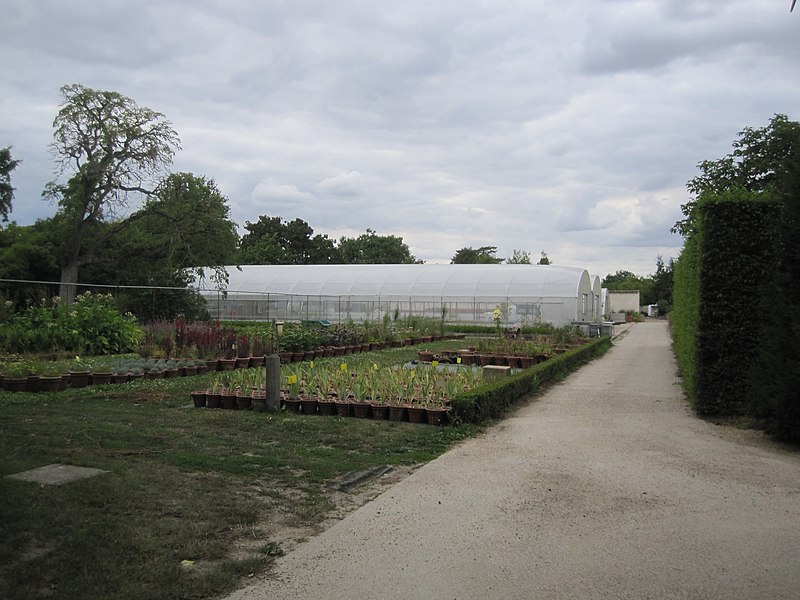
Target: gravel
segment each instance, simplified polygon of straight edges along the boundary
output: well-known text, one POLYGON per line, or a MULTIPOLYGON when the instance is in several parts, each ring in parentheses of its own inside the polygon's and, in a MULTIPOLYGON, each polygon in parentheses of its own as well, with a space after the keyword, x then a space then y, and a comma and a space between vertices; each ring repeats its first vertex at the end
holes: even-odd
POLYGON ((800 598, 800 455, 770 442, 757 432, 738 430, 697 419, 685 404, 665 322, 657 321, 625 326, 613 349, 478 437, 468 441, 421 468, 327 530, 280 559, 268 577, 230 595, 228 600, 345 598, 350 599, 466 599, 717 598, 721 599, 800 598))

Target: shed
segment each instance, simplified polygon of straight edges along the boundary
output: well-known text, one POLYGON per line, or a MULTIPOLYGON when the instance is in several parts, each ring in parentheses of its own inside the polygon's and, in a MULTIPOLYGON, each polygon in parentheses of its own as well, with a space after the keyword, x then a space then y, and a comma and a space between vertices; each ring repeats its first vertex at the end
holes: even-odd
POLYGON ((583 268, 552 265, 421 265, 258 265, 226 267, 230 279, 222 291, 197 288, 205 296, 212 316, 222 319, 287 320, 374 321, 393 314, 441 318, 444 309, 447 322, 490 323, 494 309, 501 308, 506 326, 545 321, 557 325, 593 319, 593 287, 588 272, 583 268))
POLYGON ((624 317, 625 313, 630 311, 639 313, 640 309, 640 294, 639 290, 608 290, 608 310, 613 321, 624 321, 624 317))

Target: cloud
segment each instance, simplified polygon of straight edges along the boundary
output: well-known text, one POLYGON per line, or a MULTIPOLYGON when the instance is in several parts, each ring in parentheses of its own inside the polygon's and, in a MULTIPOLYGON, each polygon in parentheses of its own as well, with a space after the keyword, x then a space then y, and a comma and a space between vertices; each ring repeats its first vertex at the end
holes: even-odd
POLYGON ((279 183, 273 179, 268 178, 261 181, 256 185, 251 194, 252 200, 260 204, 265 204, 274 201, 288 202, 305 201, 313 200, 314 196, 310 193, 301 191, 293 184, 285 184, 279 183))
POLYGON ((323 194, 328 195, 348 197, 363 195, 364 189, 364 177, 357 171, 341 172, 334 176, 323 179, 316 187, 317 191, 323 194))
POLYGON ((723 156, 744 126, 762 127, 774 113, 792 111, 800 92, 800 65, 796 54, 797 12, 771 0, 696 1, 585 0, 573 3, 496 2, 411 0, 390 10, 358 0, 250 3, 213 0, 144 0, 136 4, 8 0, 0 26, 0 50, 14 68, 0 70, 1 146, 11 145, 23 162, 14 175, 16 195, 12 217, 24 225, 54 213, 38 196, 52 176, 53 162, 47 151, 62 84, 78 82, 93 88, 116 90, 167 116, 183 141, 172 169, 212 177, 230 201, 232 218, 242 224, 263 214, 307 221, 319 234, 358 235, 367 229, 402 237, 418 258, 447 262, 461 246, 497 245, 500 257, 522 248, 536 257, 544 249, 559 263, 591 266, 603 274, 621 269, 652 273, 657 255, 676 256, 682 241, 669 233, 698 162, 723 156))

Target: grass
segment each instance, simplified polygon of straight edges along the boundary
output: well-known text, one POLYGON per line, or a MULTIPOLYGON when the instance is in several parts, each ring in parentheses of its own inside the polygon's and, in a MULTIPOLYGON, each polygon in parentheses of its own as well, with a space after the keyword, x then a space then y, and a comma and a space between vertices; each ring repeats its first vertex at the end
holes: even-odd
MULTIPOLYGON (((269 523, 279 522, 308 526, 319 524, 336 506, 328 484, 351 471, 382 465, 416 465, 431 460, 477 430, 471 426, 439 428, 369 420, 187 408, 190 390, 203 386, 208 377, 142 381, 122 386, 101 386, 52 394, 0 393, 0 499, 0 597, 7 599, 138 599, 211 598, 236 588, 246 574, 264 572, 282 549, 270 536, 269 523), (10 474, 53 463, 103 468, 108 474, 59 486, 46 486, 4 478, 10 474), (253 542, 251 551, 241 552, 242 542, 253 542)), ((416 347, 374 354, 343 357, 350 363, 396 363, 415 356, 416 347)))

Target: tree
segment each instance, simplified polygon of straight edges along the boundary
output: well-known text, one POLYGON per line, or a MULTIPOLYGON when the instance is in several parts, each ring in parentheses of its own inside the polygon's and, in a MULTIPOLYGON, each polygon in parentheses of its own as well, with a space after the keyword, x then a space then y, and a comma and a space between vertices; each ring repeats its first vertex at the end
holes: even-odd
POLYGON ((159 251, 169 268, 196 270, 203 267, 221 268, 233 259, 239 240, 236 230, 236 223, 231 220, 228 199, 220 192, 214 180, 188 173, 176 173, 168 175, 159 185, 154 196, 141 211, 146 214, 138 226, 145 231, 150 239, 149 245, 159 251))
POLYGON ((498 264, 503 262, 503 259, 495 256, 497 250, 497 246, 486 246, 475 249, 471 247, 466 247, 459 249, 451 260, 451 264, 498 264))
POLYGON ((790 121, 785 115, 775 114, 766 127, 760 128, 747 127, 739 133, 739 139, 733 142, 734 151, 718 160, 704 160, 697 165, 701 172, 686 184, 692 198, 680 208, 685 216, 673 226, 672 231, 687 237, 695 231, 697 201, 703 193, 718 193, 740 188, 755 192, 772 191, 783 197, 792 186, 792 163, 800 158, 800 122, 790 121))
MULTIPOLYGON (((99 251, 96 260, 85 267, 82 280, 93 283, 185 288, 190 282, 203 279, 210 267, 212 282, 221 283, 228 277, 222 266, 233 262, 238 242, 235 223, 229 219, 228 199, 219 191, 214 181, 188 173, 174 173, 163 179, 152 196, 140 210, 133 214, 130 226, 119 232, 99 251)), ((124 290, 119 295, 120 307, 146 319, 171 318, 179 314, 189 316, 198 313, 197 298, 190 290, 124 290)))
POLYGON ((665 264, 663 257, 658 255, 656 265, 656 272, 651 276, 652 285, 651 290, 652 296, 659 309, 659 314, 666 314, 671 308, 672 304, 673 286, 674 264, 674 259, 670 258, 668 263, 665 264))
MULTIPOLYGON (((59 271, 53 221, 49 220, 39 220, 32 226, 19 226, 13 222, 4 228, 0 228, 0 279, 6 279, 28 281, 57 281, 59 271)), ((21 310, 28 304, 37 303, 42 299, 54 295, 55 290, 41 284, 19 283, 2 283, 0 296, 13 302, 16 310, 21 310)))
POLYGON ((423 261, 417 260, 411 253, 409 247, 403 242, 403 238, 392 235, 378 236, 374 230, 367 228, 366 233, 354 238, 341 237, 337 249, 340 263, 345 264, 419 264, 423 261))
POLYGON ((14 189, 11 184, 11 172, 19 165, 21 161, 12 159, 10 146, 5 148, 0 148, 0 214, 3 222, 7 222, 9 213, 12 211, 12 206, 14 189))
POLYGON ((314 231, 307 222, 298 218, 286 223, 281 217, 271 217, 263 214, 255 223, 246 222, 245 227, 247 233, 242 237, 237 258, 238 264, 328 264, 336 261, 338 257, 334 242, 326 235, 314 235, 314 231))
POLYGON ((537 264, 542 265, 548 265, 552 264, 550 259, 545 251, 543 251, 542 250, 540 259, 537 264))
POLYGON ((506 259, 506 264, 526 264, 531 265, 531 260, 530 255, 527 251, 514 249, 512 257, 506 259))
POLYGON ((653 282, 652 278, 648 276, 644 277, 639 276, 629 271, 623 270, 618 270, 614 275, 609 274, 603 279, 602 286, 612 291, 626 291, 639 290, 642 304, 655 304, 656 302, 652 295, 653 282))
POLYGON ((56 156, 59 173, 74 172, 65 186, 51 181, 44 193, 45 198, 58 200, 59 210, 68 224, 62 257, 60 296, 69 304, 74 300, 80 267, 95 260, 98 250, 144 214, 140 212, 128 217, 124 217, 132 194, 153 194, 147 184, 172 162, 175 150, 179 148, 178 136, 162 114, 137 105, 132 99, 113 91, 96 91, 78 84, 61 87, 63 102, 54 123, 55 131, 51 148, 56 156))

